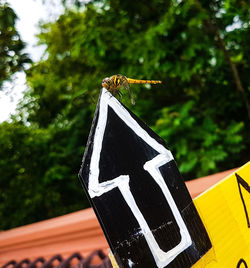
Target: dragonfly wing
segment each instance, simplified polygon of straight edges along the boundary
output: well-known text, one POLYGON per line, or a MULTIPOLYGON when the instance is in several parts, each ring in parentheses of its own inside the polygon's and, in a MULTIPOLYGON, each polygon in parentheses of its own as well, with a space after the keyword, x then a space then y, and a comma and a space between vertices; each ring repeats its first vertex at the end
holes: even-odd
POLYGON ((124 88, 129 91, 131 102, 134 106, 135 102, 132 91, 128 82, 127 81, 123 83, 124 88))

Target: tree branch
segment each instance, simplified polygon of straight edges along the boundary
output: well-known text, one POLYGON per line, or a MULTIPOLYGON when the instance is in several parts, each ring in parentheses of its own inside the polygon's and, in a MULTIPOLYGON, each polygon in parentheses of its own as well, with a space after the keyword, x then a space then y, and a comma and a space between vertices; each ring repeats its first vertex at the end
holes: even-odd
POLYGON ((249 120, 250 118, 250 104, 247 97, 247 94, 244 88, 243 88, 241 80, 239 75, 238 70, 236 66, 232 61, 230 57, 229 52, 226 48, 224 40, 220 36, 218 28, 216 26, 215 32, 215 36, 217 40, 218 44, 220 48, 223 52, 224 56, 226 60, 229 64, 231 70, 233 74, 234 79, 236 86, 237 89, 241 94, 245 103, 246 108, 247 110, 249 120))
MULTIPOLYGON (((207 31, 208 32, 213 34, 218 44, 224 55, 225 60, 227 61, 229 65, 232 72, 233 76, 236 86, 237 91, 241 94, 247 111, 248 117, 249 120, 250 118, 250 102, 248 101, 247 94, 242 84, 237 67, 236 66, 232 61, 230 57, 230 54, 226 47, 224 39, 220 35, 218 26, 216 24, 216 20, 214 16, 214 23, 212 20, 210 15, 209 14, 209 19, 203 22, 204 27, 207 31)), ((209 13, 204 9, 199 1, 200 0, 195 0, 197 6, 201 11, 209 13)))

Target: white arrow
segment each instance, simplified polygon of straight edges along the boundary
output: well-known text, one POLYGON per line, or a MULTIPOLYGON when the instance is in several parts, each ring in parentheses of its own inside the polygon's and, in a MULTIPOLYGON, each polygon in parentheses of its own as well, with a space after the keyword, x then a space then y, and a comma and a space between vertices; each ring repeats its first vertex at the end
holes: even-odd
POLYGON ((127 204, 130 208, 138 223, 150 249, 156 263, 159 268, 162 268, 166 266, 172 261, 182 252, 190 246, 191 246, 192 242, 190 235, 178 209, 170 192, 159 170, 160 167, 173 159, 172 153, 154 139, 134 120, 126 109, 105 89, 103 89, 100 100, 99 115, 94 138, 93 150, 90 163, 90 168, 88 190, 91 198, 98 197, 105 193, 106 193, 117 187, 120 191, 127 204), (100 183, 99 182, 99 164, 102 147, 102 143, 107 122, 108 106, 112 108, 125 124, 130 128, 149 145, 156 150, 159 154, 151 160, 146 162, 144 165, 144 169, 149 172, 149 173, 161 189, 171 209, 180 230, 181 239, 178 245, 166 252, 160 248, 151 231, 143 215, 138 207, 134 198, 130 190, 129 182, 130 180, 129 175, 121 175, 114 179, 100 183))

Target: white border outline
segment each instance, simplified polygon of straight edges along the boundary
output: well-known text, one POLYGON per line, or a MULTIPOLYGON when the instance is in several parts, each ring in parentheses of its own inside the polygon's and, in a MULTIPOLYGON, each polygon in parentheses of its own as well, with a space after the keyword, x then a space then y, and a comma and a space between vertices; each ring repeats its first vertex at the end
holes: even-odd
POLYGON ((178 209, 168 188, 159 170, 160 167, 173 159, 172 153, 154 139, 133 119, 129 113, 110 92, 103 88, 102 91, 99 103, 99 111, 98 120, 95 131, 93 149, 90 164, 88 191, 91 198, 98 197, 107 192, 108 192, 117 187, 120 191, 123 197, 127 203, 140 226, 141 231, 144 235, 152 254, 158 267, 162 268, 168 265, 173 260, 183 251, 193 244, 190 235, 178 209), (146 162, 144 165, 144 169, 149 172, 152 177, 159 186, 163 193, 170 207, 180 229, 181 240, 179 244, 170 250, 165 252, 160 248, 151 231, 146 221, 138 207, 129 187, 129 175, 121 175, 114 179, 100 183, 98 182, 99 174, 99 167, 100 155, 102 148, 102 143, 107 122, 108 106, 110 106, 121 120, 130 128, 149 145, 156 150, 159 154, 151 160, 146 162))

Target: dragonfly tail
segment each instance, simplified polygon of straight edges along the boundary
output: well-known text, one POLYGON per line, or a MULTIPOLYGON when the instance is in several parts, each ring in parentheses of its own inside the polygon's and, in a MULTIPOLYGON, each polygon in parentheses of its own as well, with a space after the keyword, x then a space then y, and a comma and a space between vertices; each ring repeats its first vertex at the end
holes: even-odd
POLYGON ((131 84, 161 84, 162 82, 163 81, 155 80, 142 80, 127 78, 128 83, 131 84))

